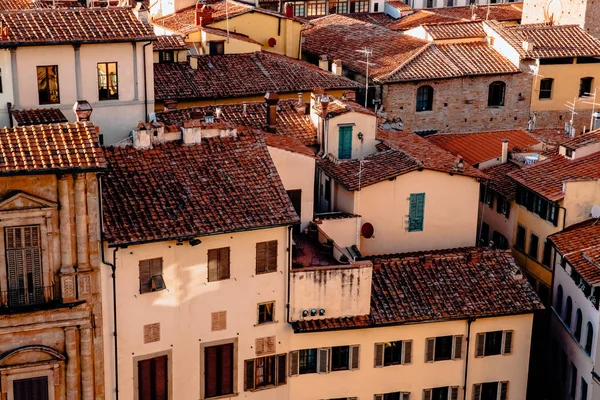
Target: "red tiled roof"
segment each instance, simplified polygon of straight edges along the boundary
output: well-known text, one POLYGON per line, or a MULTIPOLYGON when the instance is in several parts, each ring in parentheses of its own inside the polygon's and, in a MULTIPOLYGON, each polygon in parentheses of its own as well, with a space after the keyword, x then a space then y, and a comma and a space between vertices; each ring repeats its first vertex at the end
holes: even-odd
POLYGON ((565 133, 563 129, 535 129, 528 134, 541 142, 554 146, 558 145, 570 140, 569 135, 565 133))
MULTIPOLYGON (((367 23, 378 25, 385 27, 390 24, 396 22, 396 19, 384 13, 351 13, 349 14, 344 14, 344 16, 361 21, 367 23)), ((321 18, 320 16, 316 18, 321 18)))
POLYGON ((156 40, 153 44, 153 51, 170 50, 184 50, 187 48, 182 35, 159 35, 156 40))
POLYGON ((527 166, 518 171, 509 174, 509 176, 519 183, 551 201, 558 201, 564 197, 563 188, 563 183, 575 181, 590 181, 600 179, 600 151, 584 157, 572 160, 558 154, 551 155, 545 160, 536 162, 532 165, 527 166))
MULTIPOLYGON (((192 120, 192 114, 196 113, 202 118, 208 113, 215 114, 217 106, 221 111, 220 119, 224 121, 233 123, 237 125, 246 126, 262 130, 266 130, 266 116, 267 110, 264 102, 248 102, 246 105, 246 112, 244 113, 243 104, 233 104, 187 108, 164 112, 157 113, 157 120, 168 125, 173 125, 182 126, 185 120, 192 120)), ((280 100, 277 106, 277 120, 276 125, 277 133, 299 139, 304 145, 317 145, 317 135, 316 128, 309 115, 296 111, 297 100, 287 100, 280 100)))
POLYGON ((520 54, 521 58, 532 59, 571 57, 600 56, 600 41, 589 34, 577 25, 559 25, 547 26, 539 24, 525 25, 506 26, 494 21, 486 21, 485 23, 502 37, 520 54), (533 44, 532 49, 528 51, 523 46, 523 42, 527 40, 533 44))
POLYGON ((66 171, 93 171, 105 168, 105 161, 99 145, 96 127, 90 122, 80 123, 24 126, 12 128, 0 128, 0 175, 35 173, 48 173, 66 171))
POLYGON ((548 239, 552 241, 558 251, 581 276, 588 284, 593 285, 600 284, 600 225, 596 218, 574 225, 562 231, 549 236, 548 239))
POLYGON ((0 40, 0 47, 9 47, 29 45, 49 45, 79 43, 105 43, 153 40, 155 36, 150 25, 139 20, 135 17, 131 10, 122 8, 71 8, 69 9, 55 9, 12 11, 0 12, 0 21, 8 30, 8 38, 0 40))
POLYGON ((489 177, 487 184, 492 190, 509 200, 514 199, 516 194, 516 185, 514 181, 508 177, 509 173, 519 170, 520 166, 512 162, 506 162, 508 163, 500 164, 481 170, 489 177))
POLYGON ((396 31, 403 31, 418 27, 427 24, 432 24, 450 22, 456 22, 456 18, 439 15, 430 10, 419 10, 414 13, 406 16, 398 20, 387 25, 387 28, 396 31))
POLYGON ((315 331, 342 330, 362 328, 367 328, 371 326, 371 319, 369 315, 360 315, 362 316, 357 316, 334 318, 329 318, 305 320, 296 321, 291 324, 296 333, 315 331))
POLYGON ((480 21, 461 21, 457 22, 432 24, 428 24, 422 26, 434 40, 473 38, 485 38, 486 34, 483 28, 483 23, 480 21))
POLYGON ((155 96, 156 100, 175 99, 216 99, 257 95, 263 95, 268 92, 287 93, 306 92, 318 87, 328 90, 335 89, 351 89, 359 87, 358 83, 345 77, 335 75, 306 62, 266 52, 248 53, 198 57, 198 70, 194 69, 187 63, 154 64, 155 88, 155 96))
MULTIPOLYGON (((329 102, 327 108, 327 116, 331 117, 340 115, 351 112, 355 112, 363 114, 375 116, 376 114, 372 111, 364 107, 353 101, 344 100, 328 96, 329 102)), ((315 110, 316 114, 322 117, 323 115, 322 104, 320 101, 314 103, 313 109, 315 110)))
POLYGON ((155 145, 153 149, 140 150, 133 147, 105 147, 104 151, 108 165, 108 174, 103 186, 104 236, 112 246, 122 244, 168 240, 285 225, 296 223, 298 219, 260 134, 249 131, 238 130, 237 137, 203 139, 200 144, 186 145, 180 142, 171 142, 155 145))
POLYGON ((265 133, 264 136, 267 146, 277 148, 291 152, 297 153, 303 155, 313 158, 315 157, 315 153, 305 145, 298 139, 294 137, 279 134, 265 133))
POLYGON ((575 150, 592 144, 596 144, 600 143, 600 129, 593 131, 577 136, 574 138, 566 141, 561 144, 568 149, 575 150))
POLYGON ((228 37, 231 39, 239 40, 263 46, 262 44, 246 35, 234 32, 229 32, 229 33, 225 30, 217 28, 207 26, 200 29, 207 33, 226 38, 228 37))
POLYGON ((513 130, 511 131, 506 131, 460 134, 438 134, 427 137, 427 139, 453 154, 462 156, 465 162, 473 165, 501 157, 502 153, 502 143, 504 139, 508 139, 509 151, 515 151, 515 149, 524 150, 539 143, 539 140, 532 137, 524 130, 513 130))
POLYGON ((400 11, 412 11, 413 9, 408 5, 402 1, 398 0, 392 0, 390 1, 386 1, 386 5, 387 4, 391 6, 400 11))
POLYGON ((27 10, 31 9, 68 8, 79 8, 84 6, 78 1, 74 0, 54 0, 56 1, 48 0, 0 0, 0 11, 6 11, 27 10))
POLYGON ((48 124, 69 122, 59 108, 41 108, 39 109, 17 110, 12 110, 12 115, 19 126, 33 125, 48 124))

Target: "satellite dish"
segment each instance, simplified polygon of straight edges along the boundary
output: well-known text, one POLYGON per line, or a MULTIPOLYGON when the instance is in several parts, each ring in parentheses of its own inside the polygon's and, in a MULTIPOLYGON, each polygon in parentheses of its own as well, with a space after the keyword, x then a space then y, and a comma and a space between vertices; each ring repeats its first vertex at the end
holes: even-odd
POLYGON ((361 235, 367 239, 372 238, 374 233, 374 228, 372 224, 367 222, 368 223, 363 224, 361 230, 361 235))
POLYGON ((594 219, 595 218, 600 218, 600 205, 595 205, 592 207, 591 214, 594 219))

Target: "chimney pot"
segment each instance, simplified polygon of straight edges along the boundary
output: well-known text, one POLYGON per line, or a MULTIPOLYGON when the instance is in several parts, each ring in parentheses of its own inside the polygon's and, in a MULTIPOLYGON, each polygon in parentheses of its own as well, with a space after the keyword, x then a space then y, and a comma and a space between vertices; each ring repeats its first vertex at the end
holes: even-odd
POLYGON ((337 59, 333 61, 332 66, 332 72, 334 75, 341 76, 342 74, 342 61, 339 59, 337 59))
POLYGON ((265 101, 267 105, 267 131, 271 133, 276 133, 277 117, 277 104, 279 100, 279 96, 275 93, 269 92, 265 96, 265 101))
POLYGON ((501 162, 503 164, 507 162, 508 160, 508 139, 504 139, 502 142, 501 162))
POLYGON ((320 100, 322 111, 322 117, 325 118, 326 118, 328 109, 329 101, 329 99, 327 95, 323 95, 320 100))

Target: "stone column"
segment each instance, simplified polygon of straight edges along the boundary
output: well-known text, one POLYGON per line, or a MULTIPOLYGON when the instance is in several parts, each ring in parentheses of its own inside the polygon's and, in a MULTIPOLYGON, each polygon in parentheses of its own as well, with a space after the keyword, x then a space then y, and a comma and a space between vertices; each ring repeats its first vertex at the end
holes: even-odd
POLYGON ((65 344, 67 356, 66 379, 66 384, 67 400, 79 400, 79 359, 78 352, 77 329, 76 327, 64 327, 65 335, 65 344))
POLYGON ((88 253, 88 242, 87 219, 86 179, 85 174, 81 173, 76 175, 75 186, 75 204, 76 226, 77 248, 77 264, 78 270, 86 270, 89 268, 88 253))
POLYGON ((19 91, 18 78, 17 55, 17 48, 10 48, 11 62, 11 68, 13 99, 14 101, 13 108, 17 108, 19 105, 19 91))
POLYGON ((93 349, 92 342, 93 338, 91 326, 81 327, 80 330, 81 360, 81 384, 82 400, 94 400, 94 381, 93 358, 93 349))
POLYGON ((63 302, 68 303, 76 300, 75 279, 75 270, 73 264, 71 226, 71 211, 69 193, 69 184, 68 175, 62 175, 59 179, 58 183, 60 214, 59 212, 61 252, 61 266, 60 270, 61 292, 63 302))

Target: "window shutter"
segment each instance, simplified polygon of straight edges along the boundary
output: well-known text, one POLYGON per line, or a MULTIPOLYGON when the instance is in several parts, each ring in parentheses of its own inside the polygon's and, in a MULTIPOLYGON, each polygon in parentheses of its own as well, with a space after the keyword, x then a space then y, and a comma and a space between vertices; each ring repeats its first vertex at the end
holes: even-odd
POLYGON ((211 331, 219 331, 226 330, 227 326, 226 322, 227 318, 227 311, 220 311, 216 312, 212 312, 211 315, 211 331))
POLYGON ((166 355, 164 356, 153 358, 155 371, 154 376, 154 383, 155 399, 168 399, 168 358, 166 355))
POLYGON ((350 346, 350 369, 352 370, 359 369, 359 362, 360 346, 358 345, 352 345, 354 346, 350 346))
POLYGON ((276 351, 276 336, 269 336, 271 337, 266 337, 266 352, 270 354, 275 353, 276 351))
POLYGON ((317 372, 320 373, 328 373, 329 371, 329 359, 330 349, 328 348, 319 348, 317 354, 317 372))
POLYGON ((141 260, 139 263, 139 269, 140 291, 141 294, 151 292, 151 276, 152 278, 151 271, 150 260, 141 260))
POLYGON ((374 367, 383 367, 384 365, 384 343, 375 343, 375 347, 374 352, 375 356, 374 363, 374 367))
POLYGON ((473 387, 473 391, 472 400, 480 400, 481 392, 481 388, 482 388, 481 384, 474 384, 473 387))
POLYGON ((504 382, 500 382, 500 394, 499 399, 502 400, 507 400, 508 390, 508 382, 506 381, 502 381, 504 382))
POLYGON ((431 400, 432 394, 432 393, 431 389, 424 389, 423 392, 423 400, 431 400))
POLYGON ((375 395, 374 396, 374 400, 383 400, 384 398, 385 397, 381 394, 377 394, 375 395))
POLYGON ((205 397, 212 397, 217 396, 219 392, 217 388, 218 384, 218 355, 217 357, 218 350, 218 346, 212 346, 204 348, 204 357, 205 363, 204 368, 205 382, 204 389, 205 393, 205 397))
POLYGON ((410 400, 410 393, 408 392, 402 392, 401 395, 401 400, 410 400))
POLYGON ((230 279, 230 247, 226 247, 219 249, 219 254, 218 277, 219 280, 230 279))
POLYGON ((412 340, 406 340, 402 342, 403 347, 402 360, 402 364, 411 364, 412 362, 412 340))
POLYGON ((144 325, 143 330, 143 334, 144 344, 160 341, 160 323, 156 323, 152 324, 144 325))
POLYGON ((286 354, 281 354, 276 356, 277 364, 277 371, 276 384, 279 385, 285 384, 286 382, 287 375, 286 370, 286 354))
POLYGON ((256 274, 266 273, 267 268, 267 242, 261 242, 256 244, 256 274))
POLYGON ((433 362, 434 360, 435 342, 435 338, 427 338, 426 341, 426 345, 425 362, 433 362))
POLYGON ((218 347, 221 349, 221 393, 233 393, 233 378, 234 360, 233 358, 234 354, 234 347, 233 343, 222 345, 218 347))
POLYGON ((163 259, 161 258, 150 259, 150 270, 151 276, 157 276, 162 275, 162 271, 163 259))
POLYGON ((254 373, 255 367, 255 360, 246 360, 245 363, 245 377, 244 390, 247 391, 253 390, 255 387, 254 373))
POLYGON ((290 373, 290 376, 297 376, 299 373, 299 352, 297 351, 294 351, 290 352, 290 365, 289 369, 290 373))
POLYGON ((456 335, 455 337, 454 335, 453 352, 453 359, 462 359, 462 355, 463 345, 464 336, 462 335, 456 335))
POLYGON ((423 231, 424 209, 425 193, 419 193, 410 195, 409 216, 409 231, 423 231))
POLYGON ((478 333, 476 336, 476 350, 475 357, 483 357, 484 355, 485 337, 485 333, 478 333))
POLYGON ((255 355, 257 356, 261 356, 266 353, 266 343, 265 338, 256 338, 255 341, 255 355))
POLYGON ((450 388, 450 400, 458 400, 459 388, 460 387, 455 386, 450 388))
POLYGON ((508 331, 504 331, 503 350, 503 354, 511 354, 512 352, 512 343, 513 331, 511 330, 506 330, 508 331))
POLYGON ((268 272, 272 272, 277 270, 277 260, 278 242, 276 241, 269 241, 271 242, 267 242, 267 270, 268 272))
POLYGON ((151 359, 144 360, 138 361, 138 395, 139 399, 150 399, 152 395, 152 388, 151 365, 151 359))
POLYGON ((208 251, 208 280, 209 282, 213 282, 218 280, 218 250, 214 249, 212 249, 208 251))

